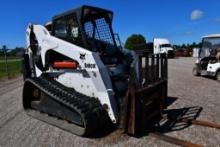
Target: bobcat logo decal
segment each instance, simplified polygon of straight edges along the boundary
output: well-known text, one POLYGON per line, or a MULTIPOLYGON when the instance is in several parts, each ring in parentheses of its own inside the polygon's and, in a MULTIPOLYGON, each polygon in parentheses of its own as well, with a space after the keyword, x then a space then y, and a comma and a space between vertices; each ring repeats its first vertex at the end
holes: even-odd
POLYGON ((85 60, 85 55, 87 54, 81 54, 80 52, 80 58, 81 60, 85 60))

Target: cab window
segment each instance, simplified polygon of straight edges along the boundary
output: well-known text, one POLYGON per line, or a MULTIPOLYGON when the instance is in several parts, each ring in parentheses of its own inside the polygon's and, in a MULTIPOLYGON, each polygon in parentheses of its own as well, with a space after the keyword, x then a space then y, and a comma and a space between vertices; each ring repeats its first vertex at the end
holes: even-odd
POLYGON ((64 20, 58 20, 55 22, 54 29, 54 35, 59 38, 67 38, 68 32, 66 24, 64 20))

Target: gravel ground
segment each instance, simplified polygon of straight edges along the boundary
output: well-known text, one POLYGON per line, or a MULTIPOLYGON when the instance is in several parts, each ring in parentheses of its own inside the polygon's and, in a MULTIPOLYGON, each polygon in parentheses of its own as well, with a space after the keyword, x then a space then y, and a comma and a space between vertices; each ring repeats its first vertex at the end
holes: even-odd
MULTIPOLYGON (((62 146, 104 146, 159 146, 175 146, 165 142, 149 136, 145 136, 138 138, 130 137, 124 134, 121 134, 121 130, 116 130, 100 138, 82 138, 59 129, 37 120, 31 118, 24 113, 21 103, 22 91, 22 78, 16 78, 18 79, 0 81, 0 146, 20 146, 45 146, 49 147, 62 146)), ((198 120, 205 120, 215 122, 220 122, 220 90, 219 92, 220 84, 216 81, 208 78, 200 77, 193 77, 191 72, 195 59, 193 58, 178 58, 178 59, 169 59, 169 86, 168 90, 169 98, 169 106, 167 112, 169 114, 179 115, 180 114, 185 116, 183 117, 197 117, 198 120)), ((174 125, 166 121, 161 122, 161 126, 159 131, 173 137, 177 137, 189 141, 206 146, 215 147, 220 146, 220 130, 193 125, 188 126, 187 124, 179 123, 174 125)))

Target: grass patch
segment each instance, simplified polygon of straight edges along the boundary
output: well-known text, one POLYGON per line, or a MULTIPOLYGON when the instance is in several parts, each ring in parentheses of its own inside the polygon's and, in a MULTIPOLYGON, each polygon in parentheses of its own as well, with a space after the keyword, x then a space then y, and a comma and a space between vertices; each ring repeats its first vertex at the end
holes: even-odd
POLYGON ((4 60, 0 60, 0 79, 7 77, 9 74, 9 78, 12 78, 18 76, 20 73, 21 75, 22 65, 22 61, 17 59, 16 60, 14 59, 10 59, 12 60, 8 60, 8 73, 7 75, 5 62, 4 60))
MULTIPOLYGON (((7 59, 10 60, 20 60, 22 58, 18 57, 12 56, 7 56, 7 59)), ((5 59, 5 57, 4 56, 0 56, 0 61, 4 61, 5 59)))

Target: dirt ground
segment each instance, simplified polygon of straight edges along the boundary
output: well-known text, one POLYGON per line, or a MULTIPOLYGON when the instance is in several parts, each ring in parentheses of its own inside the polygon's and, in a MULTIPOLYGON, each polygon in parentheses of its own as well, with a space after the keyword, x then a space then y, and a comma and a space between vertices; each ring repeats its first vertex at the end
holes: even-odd
MULTIPOLYGON (((26 115, 22 108, 21 100, 22 96, 22 78, 16 78, 18 79, 0 81, 0 146, 4 147, 21 146, 29 147, 34 146, 56 147, 71 146, 115 146, 144 146, 157 147, 175 146, 168 143, 146 135, 140 138, 130 137, 124 134, 121 134, 121 130, 116 130, 104 136, 97 138, 83 138, 67 132, 32 118, 26 115)), ((194 77, 191 71, 196 58, 178 58, 178 59, 169 59, 169 83, 168 94, 169 96, 168 101, 169 105, 167 113, 177 115, 183 115, 187 117, 197 118, 199 120, 203 120, 220 123, 220 83, 212 79, 201 77, 194 77)), ((220 146, 220 130, 193 125, 179 124, 172 124, 168 122, 161 122, 161 127, 157 130, 167 135, 189 141, 206 146, 215 147, 220 146)))

